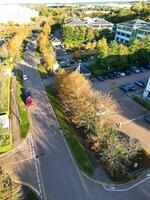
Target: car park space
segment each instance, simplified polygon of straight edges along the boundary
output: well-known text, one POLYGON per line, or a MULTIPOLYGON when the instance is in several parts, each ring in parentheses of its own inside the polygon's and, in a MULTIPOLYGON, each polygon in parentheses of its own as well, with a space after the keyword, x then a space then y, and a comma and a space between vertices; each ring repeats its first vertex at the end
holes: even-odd
MULTIPOLYGON (((150 75, 150 71, 149 70, 145 70, 145 72, 141 73, 133 73, 129 76, 125 76, 120 78, 112 79, 114 80, 108 79, 102 82, 98 81, 98 80, 93 83, 93 86, 100 91, 108 93, 111 93, 113 97, 118 103, 121 109, 121 113, 117 114, 112 117, 115 122, 124 124, 125 125, 121 127, 124 129, 127 125, 132 124, 132 126, 135 126, 135 124, 142 127, 147 130, 150 129, 150 125, 147 121, 146 123, 146 118, 149 113, 149 111, 145 109, 140 105, 134 101, 130 95, 118 87, 121 85, 126 85, 128 82, 128 86, 131 86, 132 90, 131 92, 136 92, 133 89, 135 89, 141 91, 144 89, 142 83, 146 84, 150 75)), ((126 129, 127 132, 130 132, 130 130, 126 129)))

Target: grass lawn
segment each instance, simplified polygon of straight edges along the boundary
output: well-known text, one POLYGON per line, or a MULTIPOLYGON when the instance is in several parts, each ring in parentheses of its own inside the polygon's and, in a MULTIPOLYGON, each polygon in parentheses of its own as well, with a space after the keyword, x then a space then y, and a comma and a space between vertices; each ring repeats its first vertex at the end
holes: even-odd
POLYGON ((61 126, 65 137, 71 150, 74 157, 79 166, 85 171, 92 176, 94 169, 93 165, 88 156, 83 146, 80 142, 80 140, 75 131, 69 122, 66 116, 63 112, 56 97, 55 90, 51 87, 53 86, 48 86, 45 88, 52 105, 58 120, 61 126))
POLYGON ((144 107, 145 109, 150 110, 150 104, 146 99, 145 101, 142 97, 138 96, 134 96, 133 99, 138 103, 144 107))
POLYGON ((16 77, 17 75, 17 99, 18 109, 20 116, 21 120, 20 127, 20 133, 21 137, 25 138, 28 133, 30 126, 29 120, 28 117, 27 109, 23 99, 23 93, 22 95, 23 89, 23 83, 22 76, 22 72, 21 70, 17 70, 16 77))
POLYGON ((12 149, 12 136, 10 131, 8 130, 10 129, 5 128, 7 129, 1 128, 0 131, 0 154, 8 151, 12 149))
POLYGON ((9 110, 10 94, 10 75, 6 75, 5 73, 7 73, 1 70, 0 73, 0 114, 5 113, 9 114, 9 110))
POLYGON ((46 79, 47 77, 47 73, 45 69, 42 64, 38 64, 37 67, 39 73, 42 79, 46 79))

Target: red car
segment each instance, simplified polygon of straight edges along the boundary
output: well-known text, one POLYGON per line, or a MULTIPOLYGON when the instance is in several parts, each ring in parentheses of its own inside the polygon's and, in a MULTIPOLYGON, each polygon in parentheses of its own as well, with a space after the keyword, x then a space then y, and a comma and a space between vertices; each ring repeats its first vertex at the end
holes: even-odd
POLYGON ((32 98, 29 90, 25 89, 24 91, 24 95, 25 101, 27 107, 31 107, 33 105, 32 100, 32 98))
POLYGON ((26 105, 27 107, 31 107, 33 105, 31 96, 30 96, 26 98, 26 105))

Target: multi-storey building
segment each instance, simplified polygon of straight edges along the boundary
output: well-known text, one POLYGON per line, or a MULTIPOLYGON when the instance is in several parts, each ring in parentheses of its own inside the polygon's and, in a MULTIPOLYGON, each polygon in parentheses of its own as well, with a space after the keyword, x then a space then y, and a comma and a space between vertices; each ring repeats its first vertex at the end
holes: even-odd
POLYGON ((97 18, 99 17, 92 18, 86 17, 82 19, 76 18, 72 18, 66 22, 66 25, 69 26, 83 26, 90 27, 94 29, 108 29, 112 31, 113 29, 114 24, 113 26, 113 24, 107 21, 102 18, 97 18))
POLYGON ((150 35, 150 23, 139 19, 134 19, 136 20, 133 20, 121 23, 118 23, 116 28, 115 39, 116 41, 127 44, 133 39, 137 38, 138 39, 144 39, 149 33, 150 35))

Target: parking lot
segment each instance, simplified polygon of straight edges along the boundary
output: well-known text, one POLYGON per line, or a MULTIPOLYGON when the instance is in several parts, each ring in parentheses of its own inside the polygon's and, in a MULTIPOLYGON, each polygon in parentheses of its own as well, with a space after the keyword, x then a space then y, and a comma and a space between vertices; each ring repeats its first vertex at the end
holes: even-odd
MULTIPOLYGON (((103 92, 110 93, 111 93, 114 98, 119 104, 121 112, 119 114, 115 114, 111 117, 115 124, 116 123, 120 123, 121 124, 120 129, 122 131, 128 135, 132 137, 138 138, 145 149, 150 153, 150 125, 149 123, 145 121, 145 118, 150 112, 142 107, 142 106, 138 104, 132 99, 132 94, 131 96, 119 88, 120 85, 128 83, 133 83, 138 80, 142 81, 146 84, 150 75, 150 70, 146 70, 145 72, 136 74, 137 73, 133 73, 129 76, 118 78, 112 80, 108 79, 102 82, 97 80, 96 79, 93 83, 94 88, 103 92)), ((142 91, 144 89, 142 88, 138 88, 140 89, 137 93, 142 91)))

